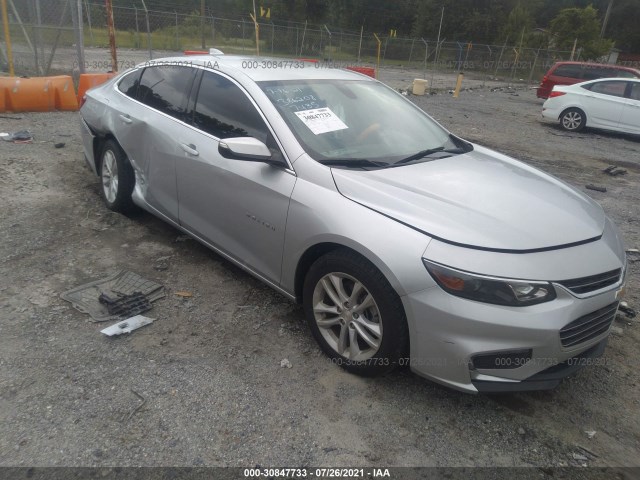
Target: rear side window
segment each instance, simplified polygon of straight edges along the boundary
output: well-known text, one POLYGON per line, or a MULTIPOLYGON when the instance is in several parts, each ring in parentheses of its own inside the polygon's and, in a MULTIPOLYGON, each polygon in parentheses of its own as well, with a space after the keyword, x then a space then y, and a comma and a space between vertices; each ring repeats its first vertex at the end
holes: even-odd
POLYGON ((244 137, 249 136, 254 137, 266 143, 269 132, 262 118, 253 104, 240 88, 223 76, 205 71, 203 75, 196 102, 193 123, 198 128, 220 139, 235 137, 244 137))
POLYGON ((631 88, 630 95, 630 99, 640 101, 640 83, 636 82, 633 82, 631 88))
POLYGON ((594 83, 591 88, 591 92, 607 95, 619 97, 623 97, 627 86, 627 82, 621 81, 601 81, 603 82, 594 83))
POLYGON ((584 66, 583 79, 588 80, 611 77, 619 77, 628 78, 627 76, 628 72, 614 68, 609 67, 591 66, 584 66))
POLYGON ((186 102, 196 70, 190 67, 169 65, 163 66, 149 67, 144 70, 138 90, 138 100, 152 108, 176 118, 183 120, 186 109, 186 102))
POLYGON ((118 87, 119 90, 126 95, 132 98, 137 98, 139 83, 142 69, 138 69, 124 76, 122 80, 119 82, 118 87))
POLYGON ((583 69, 578 65, 559 65, 552 73, 552 75, 557 76, 569 78, 574 78, 578 79, 582 78, 583 69))

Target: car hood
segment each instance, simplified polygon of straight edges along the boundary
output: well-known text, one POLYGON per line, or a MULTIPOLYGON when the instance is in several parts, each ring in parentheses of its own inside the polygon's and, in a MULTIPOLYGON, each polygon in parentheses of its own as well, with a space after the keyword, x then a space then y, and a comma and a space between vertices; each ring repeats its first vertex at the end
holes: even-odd
POLYGON ((332 172, 338 190, 345 197, 429 235, 447 242, 496 251, 525 251, 556 248, 597 238, 602 234, 605 222, 605 215, 601 207, 587 196, 553 177, 508 157, 479 146, 469 153, 395 168, 366 171, 333 168, 332 172))

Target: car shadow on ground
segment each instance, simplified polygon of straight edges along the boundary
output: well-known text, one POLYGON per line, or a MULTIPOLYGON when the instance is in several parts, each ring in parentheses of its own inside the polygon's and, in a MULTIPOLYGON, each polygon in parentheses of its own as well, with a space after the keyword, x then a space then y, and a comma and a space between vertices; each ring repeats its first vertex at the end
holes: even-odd
POLYGON ((551 135, 561 136, 571 138, 596 138, 600 137, 604 138, 626 140, 635 143, 640 143, 640 135, 613 131, 596 129, 588 127, 579 132, 572 132, 565 130, 556 122, 545 119, 540 119, 540 123, 551 135))

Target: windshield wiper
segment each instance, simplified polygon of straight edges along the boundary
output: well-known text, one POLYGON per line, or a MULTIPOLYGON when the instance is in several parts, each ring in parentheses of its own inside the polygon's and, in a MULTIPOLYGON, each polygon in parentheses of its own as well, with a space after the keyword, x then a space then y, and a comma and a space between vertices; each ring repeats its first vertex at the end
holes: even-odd
POLYGON ((342 158, 338 159, 332 159, 322 160, 321 163, 328 166, 336 166, 359 167, 386 167, 388 164, 385 162, 378 162, 370 160, 364 159, 357 159, 342 158))
POLYGON ((395 166, 408 163, 412 161, 421 159, 435 153, 441 153, 439 152, 454 154, 458 154, 467 153, 468 150, 461 148, 454 148, 446 149, 443 147, 440 147, 421 151, 415 154, 408 157, 402 159, 390 165, 391 166, 395 166))
POLYGON ((415 154, 411 155, 396 162, 392 165, 397 165, 407 163, 416 160, 421 159, 434 153, 445 151, 444 145, 436 148, 428 149, 420 151, 415 154))

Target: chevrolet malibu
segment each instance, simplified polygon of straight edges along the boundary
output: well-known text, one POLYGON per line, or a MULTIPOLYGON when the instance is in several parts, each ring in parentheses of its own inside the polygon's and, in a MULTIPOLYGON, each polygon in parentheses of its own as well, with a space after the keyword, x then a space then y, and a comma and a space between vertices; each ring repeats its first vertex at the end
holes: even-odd
POLYGON ((554 177, 450 133, 407 99, 375 80, 347 70, 330 69, 308 62, 215 55, 170 58, 140 65, 87 92, 80 112, 86 162, 100 180, 103 199, 109 209, 122 212, 137 205, 180 229, 294 301, 301 302, 312 333, 324 352, 347 371, 367 376, 383 374, 402 364, 430 380, 467 392, 499 392, 550 388, 603 353, 625 279, 626 254, 618 231, 595 201, 554 177))

